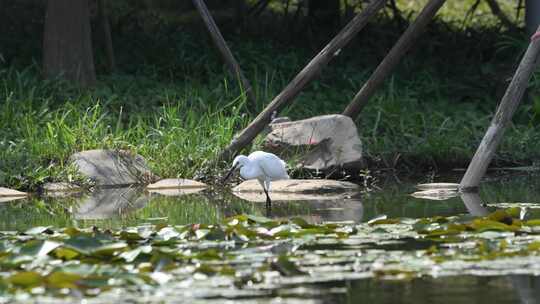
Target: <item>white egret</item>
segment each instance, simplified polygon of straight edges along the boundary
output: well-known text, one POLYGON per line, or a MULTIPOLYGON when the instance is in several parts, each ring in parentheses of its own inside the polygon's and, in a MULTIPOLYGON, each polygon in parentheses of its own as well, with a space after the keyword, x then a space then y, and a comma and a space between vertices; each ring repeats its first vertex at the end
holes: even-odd
POLYGON ((250 156, 240 155, 234 158, 232 167, 223 180, 226 181, 229 177, 236 169, 240 169, 240 174, 242 178, 246 180, 257 179, 261 185, 266 195, 266 203, 267 207, 271 207, 271 200, 268 192, 270 191, 271 181, 286 179, 289 179, 286 169, 286 163, 274 154, 261 151, 255 151, 248 155, 250 156))

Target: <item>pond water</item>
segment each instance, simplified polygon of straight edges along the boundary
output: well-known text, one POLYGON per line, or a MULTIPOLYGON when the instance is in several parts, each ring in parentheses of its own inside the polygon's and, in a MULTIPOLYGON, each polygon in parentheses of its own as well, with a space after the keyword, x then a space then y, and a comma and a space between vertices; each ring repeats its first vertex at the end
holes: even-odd
MULTIPOLYGON (((178 225, 196 223, 214 223, 225 217, 243 213, 267 216, 262 193, 256 202, 245 200, 230 193, 207 190, 195 193, 171 196, 145 192, 137 188, 95 190, 90 196, 60 198, 48 197, 35 197, 29 200, 20 200, 7 203, 0 203, 0 230, 25 230, 34 226, 75 227, 97 226, 107 228, 134 226, 145 223, 167 222, 172 225, 178 225)), ((278 218, 302 217, 311 223, 319 223, 327 221, 364 222, 383 214, 391 218, 401 217, 414 218, 437 216, 449 216, 469 212, 461 197, 456 197, 445 200, 429 200, 412 197, 410 194, 416 191, 415 184, 408 182, 396 182, 390 179, 376 185, 379 190, 364 191, 351 198, 323 199, 318 196, 312 196, 316 199, 292 201, 278 201, 274 199, 271 217, 278 218)), ((540 179, 533 177, 516 175, 498 177, 484 183, 479 194, 483 203, 488 204, 488 210, 510 203, 540 203, 540 179)), ((456 181, 458 177, 449 176, 445 180, 456 181)))
MULTIPOLYGON (((250 202, 227 192, 208 190, 176 196, 148 193, 136 188, 112 189, 96 191, 87 196, 63 198, 43 197, 0 203, 0 231, 22 231, 38 226, 113 229, 149 225, 183 225, 195 223, 210 224, 219 222, 227 217, 243 214, 266 216, 275 219, 300 218, 311 224, 334 222, 359 225, 382 215, 392 218, 424 218, 465 214, 481 216, 500 207, 513 206, 527 207, 527 217, 540 218, 540 179, 533 176, 510 175, 495 178, 484 183, 478 196, 456 197, 439 201, 414 198, 409 194, 415 191, 414 184, 392 180, 379 182, 376 186, 379 190, 364 191, 352 197, 327 199, 319 197, 310 200, 288 201, 274 201, 270 215, 262 202, 250 202)), ((411 257, 411 262, 422 275, 396 279, 378 279, 359 271, 350 273, 351 269, 362 269, 363 261, 357 257, 360 250, 367 256, 365 263, 376 264, 380 251, 386 251, 384 259, 393 260, 391 252, 409 252, 430 247, 431 243, 418 243, 414 239, 383 243, 376 239, 370 243, 359 238, 348 241, 346 246, 323 242, 313 246, 292 243, 284 245, 288 249, 296 247, 302 256, 309 256, 310 252, 317 252, 318 257, 302 265, 303 269, 317 279, 280 279, 279 283, 231 291, 229 281, 206 283, 191 282, 174 285, 166 285, 142 296, 137 296, 131 301, 202 302, 221 302, 225 299, 248 303, 283 302, 364 303, 540 303, 540 278, 534 275, 540 274, 540 269, 523 273, 509 267, 483 268, 479 271, 458 271, 443 267, 435 275, 428 266, 419 266, 413 263, 424 263, 411 257)), ((284 250, 267 244, 253 248, 232 248, 232 253, 265 257, 265 251, 284 250)), ((94 298, 98 302, 130 298, 119 291, 108 294, 106 298, 94 298)), ((456 181, 458 177, 449 177, 443 181, 456 181)), ((2 303, 2 287, 0 283, 0 303, 2 303)), ((527 265, 517 263, 515 268, 527 265)))

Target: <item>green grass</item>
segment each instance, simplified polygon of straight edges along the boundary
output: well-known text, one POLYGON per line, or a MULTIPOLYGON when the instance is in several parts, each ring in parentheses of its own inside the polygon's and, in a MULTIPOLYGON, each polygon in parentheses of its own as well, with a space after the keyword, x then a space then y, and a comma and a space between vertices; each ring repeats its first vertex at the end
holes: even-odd
MULTIPOLYGON (((256 109, 247 109, 245 96, 228 75, 206 35, 193 32, 166 31, 167 23, 158 34, 119 32, 115 42, 120 72, 113 75, 99 74, 98 83, 93 89, 81 89, 60 81, 42 81, 38 67, 22 57, 0 66, 0 185, 33 191, 46 181, 81 180, 69 165, 68 158, 73 152, 97 148, 129 149, 145 157, 156 174, 165 177, 192 177, 254 117, 251 113, 260 111, 318 51, 300 42, 288 44, 278 41, 263 41, 252 36, 226 37, 253 86, 258 99, 256 109)), ((415 172, 466 166, 481 138, 527 43, 527 37, 521 33, 508 31, 488 23, 465 27, 444 15, 433 23, 366 107, 357 124, 371 168, 395 167, 415 172)), ((391 20, 380 17, 367 27, 293 103, 280 114, 298 119, 324 114, 341 112, 404 29, 391 20)), ((540 157, 540 133, 536 127, 540 121, 539 78, 535 76, 522 106, 518 110, 495 159, 495 164, 535 164, 540 157)), ((103 62, 102 52, 96 51, 96 61, 99 72, 103 62)), ((221 163, 212 173, 224 168, 221 163)), ((39 58, 37 45, 33 54, 39 58)))
POLYGON ((191 90, 187 92, 182 88, 162 84, 157 80, 151 80, 152 91, 122 87, 112 93, 104 82, 128 86, 134 78, 118 76, 113 80, 103 80, 99 87, 90 91, 79 91, 59 82, 43 83, 33 68, 20 72, 10 68, 4 71, 3 83, 5 102, 1 104, 0 155, 1 183, 24 189, 33 188, 46 181, 64 180, 74 173, 66 161, 73 152, 96 148, 127 149, 144 155, 158 175, 171 177, 182 176, 193 176, 201 166, 232 138, 233 132, 247 122, 247 117, 240 115, 239 110, 244 101, 242 96, 232 99, 226 88, 219 92, 191 90), (219 97, 222 93, 227 98, 219 97))

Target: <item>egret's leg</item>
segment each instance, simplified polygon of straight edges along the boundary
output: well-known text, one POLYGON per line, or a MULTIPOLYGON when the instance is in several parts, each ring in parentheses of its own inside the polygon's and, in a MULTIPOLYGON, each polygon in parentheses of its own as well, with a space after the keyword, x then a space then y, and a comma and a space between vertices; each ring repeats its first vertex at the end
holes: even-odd
POLYGON ((266 206, 267 208, 271 208, 271 200, 269 196, 270 186, 270 181, 265 179, 263 189, 264 189, 266 196, 266 206))
POLYGON ((265 188, 264 191, 266 195, 266 216, 269 217, 271 216, 271 200, 269 196, 268 192, 265 188))
POLYGON ((269 185, 269 181, 263 180, 258 179, 259 182, 266 196, 266 202, 267 214, 269 214, 269 209, 271 206, 271 201, 268 193, 267 188, 269 185))

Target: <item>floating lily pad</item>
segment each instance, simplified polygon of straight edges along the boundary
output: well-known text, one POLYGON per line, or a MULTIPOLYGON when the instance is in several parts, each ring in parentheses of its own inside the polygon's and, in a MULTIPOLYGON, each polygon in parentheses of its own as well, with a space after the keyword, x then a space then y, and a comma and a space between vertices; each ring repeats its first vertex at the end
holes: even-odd
POLYGON ((363 224, 311 223, 299 217, 288 220, 280 220, 245 214, 225 218, 221 223, 172 226, 164 224, 126 227, 120 230, 104 230, 97 228, 69 228, 37 227, 24 232, 0 232, 0 279, 2 292, 11 299, 20 294, 38 290, 51 299, 57 299, 62 290, 69 290, 85 297, 95 297, 96 301, 106 302, 111 292, 125 295, 135 302, 146 293, 159 294, 165 297, 182 294, 188 301, 211 297, 219 298, 231 292, 240 296, 255 296, 263 289, 271 293, 292 286, 368 278, 380 280, 408 280, 418 277, 487 274, 505 275, 517 272, 535 275, 540 269, 540 241, 540 235, 535 229, 539 224, 539 219, 520 220, 519 208, 498 209, 485 216, 460 215, 445 217, 441 216, 416 219, 381 216, 363 224), (203 292, 200 296, 192 291, 203 292))

